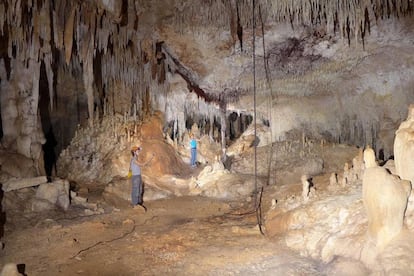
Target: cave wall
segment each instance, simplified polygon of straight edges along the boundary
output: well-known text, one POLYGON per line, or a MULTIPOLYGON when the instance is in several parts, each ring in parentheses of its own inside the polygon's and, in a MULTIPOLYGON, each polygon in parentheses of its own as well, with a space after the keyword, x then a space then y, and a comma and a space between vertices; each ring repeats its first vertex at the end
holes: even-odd
POLYGON ((26 65, 18 60, 12 60, 11 70, 9 79, 7 78, 4 63, 0 64, 4 66, 0 69, 2 79, 0 99, 2 115, 2 130, 3 132, 2 145, 26 157, 37 161, 35 165, 39 174, 44 173, 42 151, 42 145, 45 141, 38 112, 39 92, 39 84, 38 82, 40 70, 40 63, 32 60, 26 65))

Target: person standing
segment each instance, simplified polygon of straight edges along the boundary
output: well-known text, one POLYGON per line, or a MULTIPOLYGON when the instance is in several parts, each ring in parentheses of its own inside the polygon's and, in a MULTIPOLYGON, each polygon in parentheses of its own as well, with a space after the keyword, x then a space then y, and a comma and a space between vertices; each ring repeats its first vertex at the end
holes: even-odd
POLYGON ((197 153, 197 142, 193 134, 191 134, 190 139, 191 158, 191 167, 196 167, 197 153))
POLYGON ((132 157, 130 161, 130 168, 132 172, 131 182, 132 186, 131 193, 131 202, 133 206, 133 207, 140 206, 142 206, 146 211, 146 209, 143 205, 143 186, 141 172, 141 166, 145 166, 151 161, 154 156, 154 153, 151 158, 151 159, 144 163, 140 162, 138 158, 139 158, 139 154, 142 149, 142 147, 140 147, 134 146, 131 150, 132 157))

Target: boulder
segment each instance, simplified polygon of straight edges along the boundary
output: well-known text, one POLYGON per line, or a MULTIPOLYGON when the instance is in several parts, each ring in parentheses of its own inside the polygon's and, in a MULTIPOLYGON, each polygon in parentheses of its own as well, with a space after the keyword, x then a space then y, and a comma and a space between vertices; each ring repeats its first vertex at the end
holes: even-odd
POLYGON ((58 179, 51 183, 46 183, 39 186, 36 192, 35 198, 37 199, 46 200, 52 204, 56 205, 64 210, 68 209, 70 204, 69 195, 69 182, 66 180, 62 180, 58 179))

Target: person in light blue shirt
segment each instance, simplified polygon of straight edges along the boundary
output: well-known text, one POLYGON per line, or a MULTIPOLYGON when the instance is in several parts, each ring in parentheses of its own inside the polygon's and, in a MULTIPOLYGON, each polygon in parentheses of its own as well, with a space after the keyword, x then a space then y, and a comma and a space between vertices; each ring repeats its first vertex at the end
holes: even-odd
POLYGON ((191 160, 190 162, 192 167, 196 167, 197 153, 197 142, 194 137, 195 136, 191 134, 190 139, 191 158, 191 160))

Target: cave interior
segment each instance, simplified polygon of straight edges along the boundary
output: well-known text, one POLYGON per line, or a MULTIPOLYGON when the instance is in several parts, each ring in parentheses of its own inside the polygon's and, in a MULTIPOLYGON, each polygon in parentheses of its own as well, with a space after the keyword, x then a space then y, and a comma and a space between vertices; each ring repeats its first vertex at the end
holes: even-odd
POLYGON ((276 275, 413 275, 414 250, 407 245, 414 240, 414 199, 411 195, 411 184, 414 180, 414 23, 412 0, 280 0, 151 0, 5 0, 0 3, 0 230, 2 275, 160 275, 276 275), (131 179, 127 178, 133 146, 141 147, 144 210, 131 207, 131 179), (190 167, 190 140, 193 135, 197 142, 196 167, 190 167), (136 268, 134 259, 145 265, 136 268))

